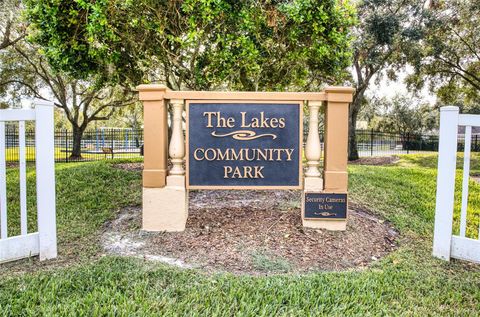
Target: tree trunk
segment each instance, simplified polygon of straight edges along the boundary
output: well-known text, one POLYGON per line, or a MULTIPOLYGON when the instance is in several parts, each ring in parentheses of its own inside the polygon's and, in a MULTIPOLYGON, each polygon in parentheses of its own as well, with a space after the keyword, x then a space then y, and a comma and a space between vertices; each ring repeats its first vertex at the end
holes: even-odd
POLYGON ((348 139, 349 137, 348 144, 349 144, 348 151, 348 160, 351 161, 359 159, 356 136, 356 126, 358 114, 360 109, 363 98, 364 93, 365 89, 357 91, 355 95, 353 101, 350 106, 349 113, 349 134, 348 139))
POLYGON ((81 143, 83 135, 85 128, 79 127, 75 127, 74 125, 73 130, 73 138, 72 151, 70 157, 72 159, 80 159, 82 158, 81 153, 81 143))
POLYGON ((349 137, 348 144, 349 144, 348 149, 348 160, 351 161, 359 159, 356 136, 356 125, 358 113, 358 110, 354 108, 354 106, 352 102, 351 109, 349 119, 349 134, 348 139, 349 137))

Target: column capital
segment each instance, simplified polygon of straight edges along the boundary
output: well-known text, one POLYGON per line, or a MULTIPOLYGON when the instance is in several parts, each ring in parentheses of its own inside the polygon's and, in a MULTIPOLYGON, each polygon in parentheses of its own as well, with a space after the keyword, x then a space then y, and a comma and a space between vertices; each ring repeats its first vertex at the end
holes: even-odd
POLYGON ((164 98, 165 93, 169 90, 165 85, 157 84, 143 84, 136 87, 136 88, 139 93, 139 100, 146 101, 163 100, 164 98))
POLYGON ((355 89, 350 87, 334 86, 329 86, 324 89, 324 90, 326 94, 326 98, 327 102, 349 103, 353 101, 353 95, 355 91, 355 89))
POLYGON ((184 99, 171 99, 170 101, 169 99, 169 104, 173 105, 171 106, 176 106, 180 105, 183 106, 184 104, 184 99))
POLYGON ((308 106, 311 107, 321 107, 323 105, 323 101, 308 101, 308 106))

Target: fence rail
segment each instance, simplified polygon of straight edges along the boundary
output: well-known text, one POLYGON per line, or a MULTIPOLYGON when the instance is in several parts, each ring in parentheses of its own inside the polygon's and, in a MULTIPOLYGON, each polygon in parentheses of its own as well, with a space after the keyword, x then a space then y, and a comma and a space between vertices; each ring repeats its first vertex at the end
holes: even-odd
MULTIPOLYGON (((84 132, 81 144, 81 158, 71 158, 73 143, 73 132, 68 130, 55 130, 55 162, 91 161, 118 158, 140 158, 143 141, 143 129, 102 128, 84 132)), ((379 156, 425 152, 438 152, 438 135, 400 134, 367 130, 356 130, 357 147, 360 157, 379 156)), ((7 162, 18 162, 18 147, 20 139, 18 123, 6 126, 5 137, 7 162)), ((31 162, 35 160, 35 130, 27 127, 25 131, 26 155, 26 161, 31 162)), ((471 152, 480 152, 480 138, 478 134, 471 134, 471 152)), ((458 150, 463 151, 465 142, 463 134, 458 134, 458 150)), ((323 131, 320 131, 322 144, 323 142, 323 131)))
MULTIPOLYGON (((140 149, 143 143, 143 130, 109 128, 89 131, 84 132, 81 143, 81 158, 71 156, 73 145, 73 132, 68 130, 56 130, 54 134, 55 140, 55 162, 91 161, 115 158, 134 158, 141 157, 140 149)), ((6 127, 5 135, 6 151, 6 158, 7 162, 18 162, 18 145, 20 140, 19 129, 18 125, 13 124, 6 127)), ((32 128, 25 131, 26 155, 27 162, 35 161, 35 132, 32 128)))

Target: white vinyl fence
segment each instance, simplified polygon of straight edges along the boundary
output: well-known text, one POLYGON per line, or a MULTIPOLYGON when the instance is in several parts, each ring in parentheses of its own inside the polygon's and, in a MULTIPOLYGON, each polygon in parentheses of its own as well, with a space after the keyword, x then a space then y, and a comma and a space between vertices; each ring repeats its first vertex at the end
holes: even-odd
POLYGON ((440 258, 447 260, 454 258, 476 262, 480 262, 480 240, 470 238, 466 236, 467 222, 467 213, 470 171, 470 158, 472 126, 480 126, 480 115, 475 115, 459 114, 459 108, 450 106, 448 107, 442 107, 440 111, 440 132, 438 166, 435 221, 433 249, 433 255, 440 258), (452 235, 456 167, 458 126, 465 126, 465 138, 463 172, 461 205, 460 222, 460 230, 459 235, 452 235))
POLYGON ((42 101, 37 101, 34 109, 14 109, 0 110, 0 263, 32 256, 39 255, 40 260, 55 258, 57 254, 56 226, 55 183, 54 160, 54 127, 53 104, 42 101), (6 122, 18 122, 19 128, 19 146, 20 204, 20 235, 8 237, 8 217, 13 217, 8 211, 7 199, 5 126, 6 122), (27 187, 26 166, 25 121, 35 121, 36 197, 38 228, 38 232, 27 232, 27 187))

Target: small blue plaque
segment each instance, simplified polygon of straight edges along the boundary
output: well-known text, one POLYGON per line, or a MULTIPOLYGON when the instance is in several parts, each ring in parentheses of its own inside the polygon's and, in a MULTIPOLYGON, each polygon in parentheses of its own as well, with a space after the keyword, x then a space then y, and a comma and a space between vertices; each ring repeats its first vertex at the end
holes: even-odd
POLYGON ((304 194, 304 219, 328 219, 339 220, 346 219, 347 215, 347 194, 343 193, 316 193, 308 192, 304 194))

